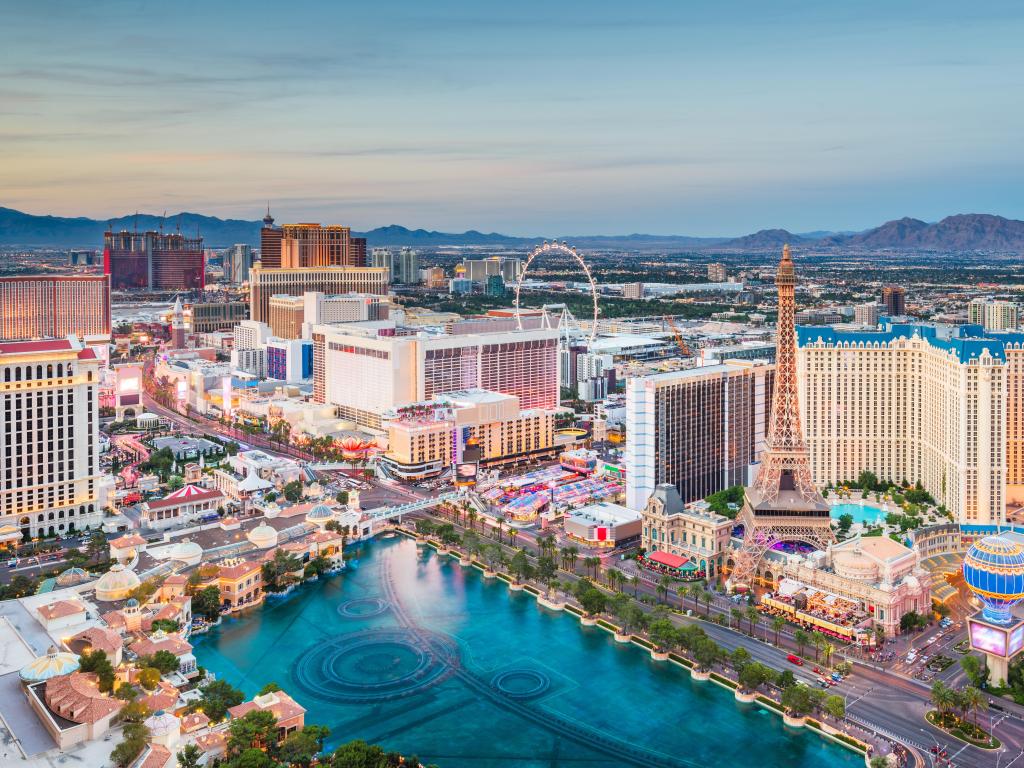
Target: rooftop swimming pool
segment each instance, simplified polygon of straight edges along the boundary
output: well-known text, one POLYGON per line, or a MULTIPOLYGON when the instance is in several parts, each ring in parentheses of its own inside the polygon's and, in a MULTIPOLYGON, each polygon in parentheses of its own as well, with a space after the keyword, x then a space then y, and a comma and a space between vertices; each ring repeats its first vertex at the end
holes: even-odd
POLYGON ((195 640, 198 662, 251 695, 274 680, 308 709, 306 722, 326 725, 333 731, 328 746, 359 737, 448 768, 523 768, 643 766, 862 767, 863 758, 812 733, 784 726, 780 718, 755 705, 736 702, 731 693, 712 683, 692 681, 687 671, 667 662, 657 662, 633 644, 620 644, 598 627, 582 627, 573 616, 544 610, 527 593, 511 592, 501 580, 485 580, 480 573, 402 537, 365 544, 346 573, 301 588, 238 617, 226 618, 221 626, 195 640))
POLYGON ((886 513, 883 509, 869 505, 863 505, 855 503, 842 503, 831 506, 831 517, 837 518, 844 514, 850 514, 853 518, 855 523, 872 524, 879 520, 884 521, 886 513))

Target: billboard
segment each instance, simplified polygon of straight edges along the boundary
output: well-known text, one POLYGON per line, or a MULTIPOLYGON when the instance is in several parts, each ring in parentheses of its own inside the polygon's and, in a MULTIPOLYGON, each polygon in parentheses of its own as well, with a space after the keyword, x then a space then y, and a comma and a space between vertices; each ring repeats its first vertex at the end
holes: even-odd
POLYGON ((477 463, 464 462, 456 465, 455 474, 455 485, 459 487, 467 487, 475 485, 477 479, 478 467, 477 463))
POLYGON ((1008 656, 1011 657, 1018 653, 1024 646, 1024 624, 1020 624, 1011 630, 1008 645, 1008 656))
POLYGON ((976 650, 1002 657, 1007 657, 1007 634, 1006 630, 973 620, 969 620, 971 646, 976 650))

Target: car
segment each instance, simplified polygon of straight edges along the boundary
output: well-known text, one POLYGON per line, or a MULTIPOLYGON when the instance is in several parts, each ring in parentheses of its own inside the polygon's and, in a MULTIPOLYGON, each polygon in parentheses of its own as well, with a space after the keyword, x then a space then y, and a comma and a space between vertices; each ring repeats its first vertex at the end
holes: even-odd
POLYGON ((12 558, 8 560, 8 566, 9 568, 13 568, 17 566, 19 561, 17 558, 12 558))
POLYGON ((788 661, 798 666, 804 666, 804 661, 794 654, 790 654, 786 656, 788 661))
POLYGON ((813 672, 816 674, 821 674, 821 671, 819 667, 817 666, 816 665, 813 669, 813 672))
POLYGON ((818 685, 824 689, 826 689, 829 687, 829 683, 826 679, 822 678, 819 678, 817 682, 818 682, 818 685))
POLYGON ((930 645, 936 642, 938 638, 937 634, 932 636, 927 640, 927 644, 930 645))
POLYGON ((837 672, 833 672, 831 675, 831 679, 837 682, 841 681, 842 680, 842 676, 837 672))

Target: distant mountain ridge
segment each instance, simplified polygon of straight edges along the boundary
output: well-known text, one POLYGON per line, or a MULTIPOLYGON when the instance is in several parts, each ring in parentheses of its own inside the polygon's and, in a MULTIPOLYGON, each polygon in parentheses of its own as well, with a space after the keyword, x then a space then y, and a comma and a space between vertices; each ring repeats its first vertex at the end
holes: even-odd
MULTIPOLYGON (((557 237, 581 248, 667 249, 776 250, 786 243, 816 247, 846 247, 868 249, 913 249, 943 251, 986 251, 1024 253, 1024 221, 988 214, 957 214, 932 223, 905 217, 862 232, 854 233, 811 232, 798 235, 783 229, 767 229, 737 238, 717 238, 664 235, 633 234, 617 236, 585 235, 557 237)), ((187 212, 164 217, 147 214, 122 216, 108 220, 33 215, 0 206, 0 245, 101 248, 106 228, 150 230, 179 231, 193 236, 198 232, 208 247, 223 247, 238 243, 258 245, 261 222, 220 218, 187 212)), ((370 246, 463 246, 524 247, 542 242, 543 238, 518 237, 472 230, 460 233, 449 233, 391 225, 353 235, 366 237, 370 246)))

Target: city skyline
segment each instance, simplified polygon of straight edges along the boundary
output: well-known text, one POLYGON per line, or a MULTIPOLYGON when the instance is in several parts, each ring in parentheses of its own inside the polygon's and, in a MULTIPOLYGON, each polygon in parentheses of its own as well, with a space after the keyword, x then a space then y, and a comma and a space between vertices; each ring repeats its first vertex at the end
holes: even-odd
POLYGON ((2 204, 35 213, 105 216, 130 210, 191 210, 252 219, 270 197, 279 220, 346 221, 359 230, 390 224, 454 231, 476 228, 522 235, 556 232, 736 235, 772 226, 797 231, 862 229, 902 214, 933 221, 955 212, 990 212, 1014 218, 1024 211, 1015 143, 1024 115, 1013 97, 1019 90, 1021 11, 1008 4, 968 10, 951 4, 854 10, 793 4, 782 7, 680 8, 660 2, 626 10, 575 5, 483 11, 453 2, 414 12, 403 4, 387 9, 302 6, 282 17, 258 3, 241 19, 225 10, 203 8, 200 24, 187 4, 172 16, 113 2, 52 12, 45 3, 10 9, 0 38, 10 54, 0 120, 2 204))

